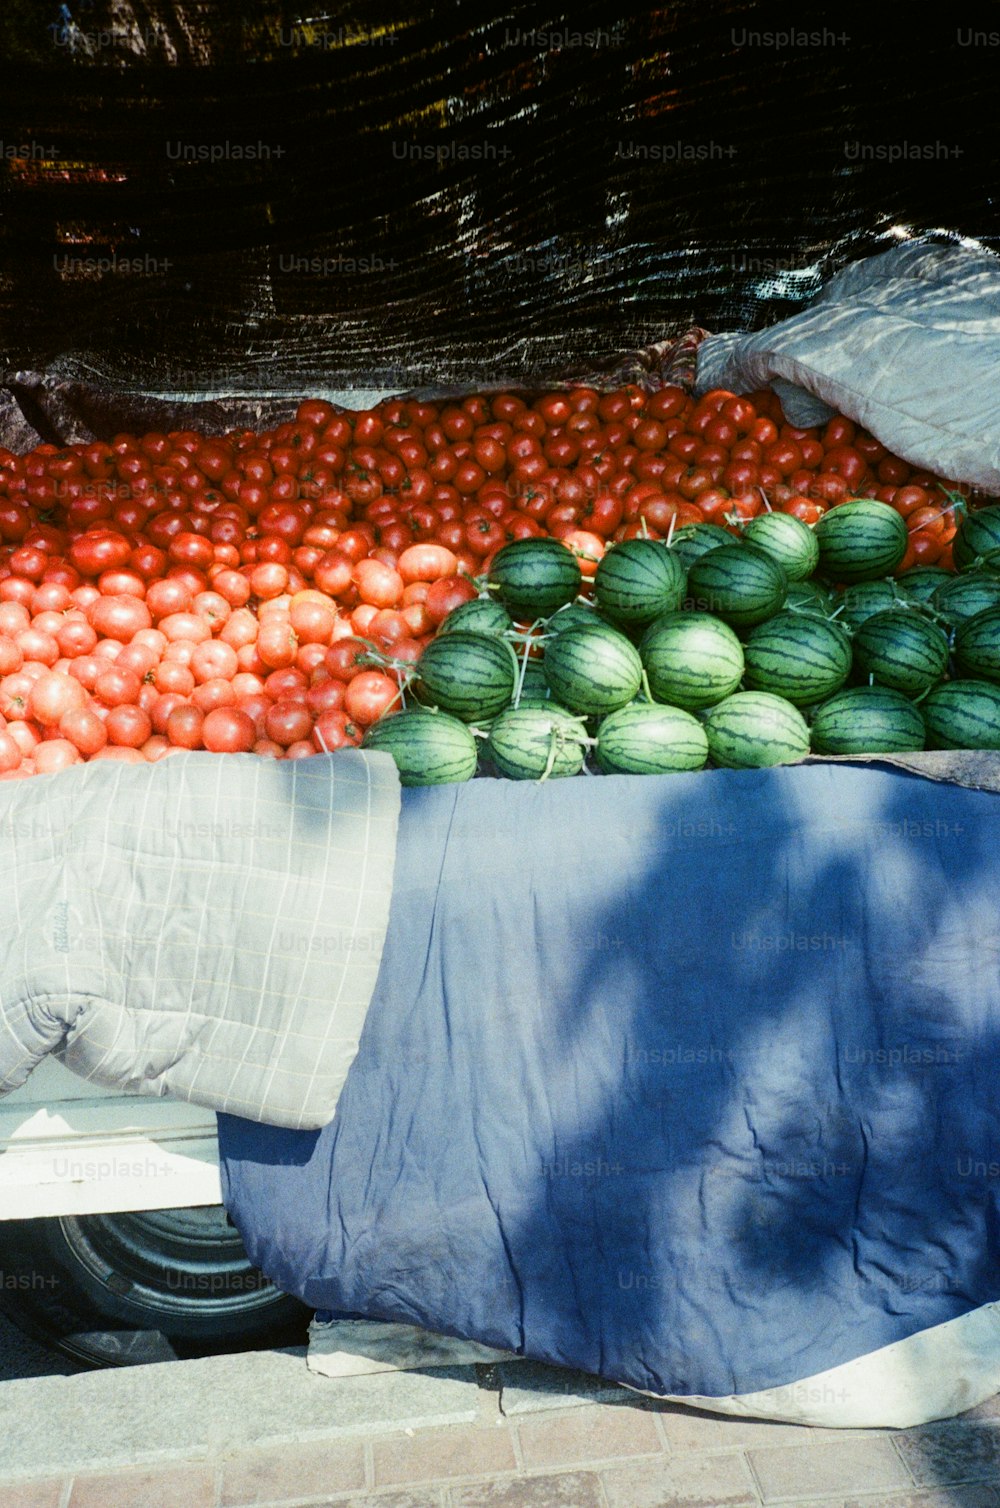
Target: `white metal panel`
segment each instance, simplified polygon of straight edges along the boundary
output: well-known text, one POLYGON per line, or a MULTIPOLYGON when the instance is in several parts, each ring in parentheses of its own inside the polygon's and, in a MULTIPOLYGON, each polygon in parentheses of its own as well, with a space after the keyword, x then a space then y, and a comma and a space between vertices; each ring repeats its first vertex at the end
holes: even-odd
POLYGON ((221 1202, 215 1113, 177 1100, 118 1095, 87 1083, 50 1056, 39 1065, 22 1088, 0 1100, 0 1220, 62 1215, 217 1204, 221 1202))

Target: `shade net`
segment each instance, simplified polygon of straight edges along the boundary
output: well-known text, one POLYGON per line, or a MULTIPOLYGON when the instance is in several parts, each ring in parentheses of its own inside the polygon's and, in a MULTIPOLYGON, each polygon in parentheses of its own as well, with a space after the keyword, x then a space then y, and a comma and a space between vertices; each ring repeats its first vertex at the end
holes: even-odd
POLYGON ((932 230, 1000 247, 1000 139, 996 130, 997 21, 916 20, 911 7, 887 6, 871 18, 841 7, 778 19, 772 7, 722 4, 523 6, 458 3, 432 10, 394 4, 304 7, 249 0, 236 6, 202 0, 5 0, 0 12, 4 81, 0 105, 0 369, 8 415, 50 440, 162 421, 164 401, 179 419, 235 413, 262 423, 287 414, 293 397, 509 386, 538 389, 571 376, 658 374, 660 349, 691 329, 753 329, 790 315, 847 261, 932 230), (239 400, 221 411, 199 406, 223 394, 239 400))

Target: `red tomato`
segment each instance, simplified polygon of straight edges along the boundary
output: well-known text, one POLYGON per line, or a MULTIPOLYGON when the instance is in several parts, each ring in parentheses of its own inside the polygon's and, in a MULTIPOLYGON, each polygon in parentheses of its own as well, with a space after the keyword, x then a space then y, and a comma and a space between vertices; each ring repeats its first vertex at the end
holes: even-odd
POLYGON ((120 669, 117 665, 112 665, 107 669, 102 671, 94 685, 94 694, 104 706, 111 707, 136 703, 142 684, 141 677, 133 671, 120 669))
MULTIPOLYGON (((170 743, 178 747, 193 749, 202 748, 202 734, 205 716, 199 708, 189 703, 182 703, 173 707, 165 719, 165 733, 170 743)), ((158 732, 158 714, 164 700, 162 696, 152 715, 153 726, 158 732)))
POLYGON ((138 749, 142 747, 152 734, 152 723, 149 714, 139 706, 119 705, 112 708, 109 712, 104 725, 108 742, 113 745, 138 749))
POLYGON ((257 653, 265 665, 272 669, 290 666, 294 663, 299 643, 289 618, 283 616, 262 623, 256 642, 257 653))
POLYGON ((322 713, 317 720, 314 729, 314 738, 321 749, 329 753, 343 747, 353 747, 361 745, 364 735, 364 727, 352 720, 345 711, 331 710, 322 713))
POLYGON ((117 595, 108 597, 99 597, 91 606, 87 614, 88 620, 99 636, 115 638, 123 642, 129 642, 139 630, 151 627, 153 621, 151 611, 146 602, 135 596, 117 595))
POLYGON ((452 610, 463 602, 474 599, 477 595, 477 590, 471 580, 464 576, 456 575, 443 578, 433 583, 425 601, 426 612, 433 625, 438 626, 452 610))
POLYGON ((371 654, 370 646, 355 637, 347 637, 338 640, 326 652, 324 663, 331 676, 344 682, 348 681, 364 667, 365 658, 371 654))
MULTIPOLYGON (((0 635, 0 678, 21 670, 24 659, 22 650, 14 640, 4 635, 0 635)), ((93 641, 96 642, 96 634, 93 641)))
POLYGON ((1 602, 0 607, 0 633, 14 635, 29 627, 31 622, 31 616, 26 606, 22 603, 10 602, 1 602))
POLYGON ((944 543, 939 535, 925 532, 915 532, 910 535, 909 548, 913 556, 914 563, 924 565, 938 563, 944 548, 944 543))
POLYGON ((5 731, 0 731, 0 772, 7 773, 16 769, 20 766, 23 756, 21 748, 10 734, 5 731))
POLYGON ((432 582, 455 574, 456 558, 453 552, 443 545, 427 542, 412 545, 402 552, 397 563, 397 570, 405 585, 417 582, 432 582))
POLYGON ((249 582, 252 594, 258 598, 265 601, 273 599, 281 595, 287 589, 289 578, 288 571, 285 565, 274 561, 266 561, 254 566, 249 575, 249 582))
POLYGON ((364 727, 368 726, 386 713, 390 708, 399 706, 399 688, 392 678, 383 672, 375 670, 367 670, 355 675, 348 684, 344 701, 345 710, 353 721, 364 727))
POLYGON ((264 725, 266 736, 286 749, 295 742, 306 739, 311 735, 313 726, 313 715, 306 703, 289 700, 281 700, 274 703, 269 709, 265 717, 264 725))
POLYGON ((354 566, 353 579, 362 601, 378 608, 390 608, 400 601, 405 583, 398 571, 378 560, 369 558, 360 561, 354 566))
POLYGON ((581 529, 574 529, 562 537, 562 542, 574 555, 584 578, 592 578, 596 573, 597 567, 606 550, 606 541, 600 535, 581 529))
POLYGON ((821 502, 797 496, 793 496, 782 505, 779 511, 786 512, 808 524, 815 524, 826 510, 825 505, 821 502))
POLYGON ((892 505, 903 517, 908 519, 916 510, 926 508, 931 502, 931 497, 928 491, 921 486, 913 485, 906 485, 896 488, 892 501, 892 505))
POLYGON ((271 671, 267 676, 264 685, 265 691, 270 700, 275 701, 284 699, 304 701, 308 687, 308 676, 295 665, 271 671))
POLYGON ((154 621, 172 614, 190 611, 193 604, 193 596, 186 585, 176 578, 170 577, 151 582, 147 589, 145 601, 154 621))
POLYGON ((250 752, 257 738, 255 723, 249 714, 235 707, 219 707, 209 712, 204 718, 201 728, 201 739, 206 749, 215 752, 250 752))
POLYGON ((72 606, 72 598, 68 589, 62 584, 51 582, 43 582, 36 590, 31 601, 30 608, 31 613, 36 616, 43 612, 52 611, 63 613, 72 606))
POLYGON ((824 471, 832 471, 840 475, 852 489, 857 488, 867 471, 867 462, 857 449, 847 446, 840 446, 827 450, 824 460, 824 471))
POLYGON ((23 654, 25 662, 34 661, 50 667, 56 663, 60 653, 58 643, 52 635, 38 629, 31 627, 18 634, 15 641, 23 654))
POLYGON ((158 627, 171 644, 180 641, 197 644, 211 638, 211 629, 200 617, 192 612, 180 611, 168 615, 160 620, 158 627))
POLYGON ((109 735, 104 721, 90 707, 82 706, 67 712, 60 720, 58 727, 60 735, 67 739, 86 757, 90 757, 107 743, 109 735))
POLYGON ((86 692, 77 680, 57 672, 47 672, 38 678, 31 687, 27 705, 29 715, 44 728, 56 727, 67 713, 82 709, 86 704, 86 692))
POLYGON ((224 569, 213 578, 213 590, 222 597, 231 608, 241 608, 249 601, 252 591, 250 583, 241 571, 234 569, 224 569))
POLYGON ((337 611, 331 602, 325 601, 317 593, 300 593, 292 602, 289 613, 292 628, 300 644, 327 645, 331 642, 332 633, 337 619, 337 611))
POLYGON ((195 596, 192 606, 194 611, 205 619, 214 632, 218 632, 231 615, 232 606, 228 600, 216 590, 207 590, 195 596))
POLYGON ((57 737, 42 741, 36 747, 33 755, 36 774, 55 773, 81 761, 80 751, 66 738, 57 737))
POLYGON ((907 526, 911 533, 920 532, 940 538, 944 537, 951 538, 955 530, 953 513, 932 504, 914 509, 907 518, 907 526))
POLYGON ((68 551, 69 562, 84 576, 96 577, 103 571, 125 566, 131 553, 132 547, 128 539, 116 531, 105 529, 90 529, 72 542, 68 551))
POLYGON ((190 668, 196 682, 200 684, 215 679, 231 680, 238 670, 237 651, 230 645, 220 640, 208 639, 196 645, 191 657, 190 668))
POLYGON ((345 683, 329 674, 326 679, 310 686, 306 695, 306 705, 316 718, 327 711, 339 711, 344 707, 345 683))

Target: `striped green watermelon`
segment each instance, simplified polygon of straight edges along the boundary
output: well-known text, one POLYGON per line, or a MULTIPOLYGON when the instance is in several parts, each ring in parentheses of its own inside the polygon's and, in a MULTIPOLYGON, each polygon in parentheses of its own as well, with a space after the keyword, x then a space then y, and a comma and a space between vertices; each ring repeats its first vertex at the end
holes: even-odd
POLYGON ((820 583, 814 580, 790 583, 783 610, 828 618, 834 613, 836 605, 831 592, 820 583))
POLYGON ((792 515, 772 511, 752 518, 743 531, 743 540, 763 550, 783 567, 789 582, 804 581, 813 574, 819 562, 819 546, 813 529, 792 515))
POLYGON ((488 755, 500 774, 511 779, 534 779, 566 777, 578 774, 584 765, 586 753, 586 732, 582 721, 559 708, 532 706, 506 710, 494 720, 487 744, 488 755))
POLYGON ((933 608, 941 615, 950 627, 956 627, 971 618, 1000 605, 1000 577, 984 570, 970 570, 959 576, 947 575, 944 583, 935 591, 932 601, 933 608))
POLYGON ((731 545, 734 541, 734 535, 720 526, 709 524, 694 524, 684 526, 677 530, 672 537, 670 546, 680 559, 685 570, 689 571, 694 562, 706 553, 724 545, 731 545))
POLYGON ((932 691, 920 706, 927 730, 929 748, 939 749, 1000 750, 1000 688, 985 680, 960 679, 943 683, 932 691))
POLYGON ((498 716, 504 716, 506 711, 533 707, 546 709, 552 713, 558 713, 582 723, 585 721, 583 717, 572 713, 555 700, 546 687, 545 692, 533 691, 522 697, 520 701, 512 704, 511 708, 504 709, 498 716))
POLYGON ((417 678, 414 689, 420 700, 468 722, 491 717, 509 703, 514 692, 517 667, 515 656, 508 641, 483 633, 458 630, 433 639, 424 649, 417 663, 417 678))
POLYGON ((902 595, 922 606, 930 605, 938 588, 955 580, 954 574, 938 566, 914 566, 895 579, 897 588, 902 595))
POLYGON ((545 676, 543 659, 536 657, 528 657, 526 664, 522 659, 518 673, 521 678, 521 700, 529 696, 550 697, 550 692, 545 676))
POLYGON ((596 624, 569 630, 547 643, 544 661, 546 680, 554 696, 576 714, 608 714, 634 699, 641 685, 642 665, 638 651, 624 635, 609 625, 596 624))
POLYGON ((680 612, 657 619, 646 631, 640 645, 642 662, 646 670, 652 695, 657 701, 696 711, 711 706, 734 692, 745 673, 744 651, 733 629, 716 617, 700 612, 680 612))
POLYGON ((889 505, 873 499, 863 498, 851 500, 831 508, 818 520, 815 530, 820 552, 820 568, 827 577, 842 584, 876 579, 891 572, 904 557, 908 544, 908 531, 904 518, 889 505))
POLYGON ((918 696, 938 682, 947 670, 949 648, 947 637, 941 629, 913 608, 900 607, 875 614, 864 622, 854 635, 853 648, 856 668, 865 674, 874 676, 877 683, 911 696, 918 696))
POLYGON ((548 619, 545 628, 545 634, 558 634, 570 628, 584 627, 604 621, 592 605, 581 602, 575 602, 562 607, 548 619))
POLYGON ((686 573, 679 556, 661 541, 636 538, 623 541, 608 549, 598 565, 594 580, 594 593, 599 609, 610 621, 628 627, 647 624, 662 613, 677 610, 683 601, 686 573))
POLYGON ((708 740, 701 723, 691 714, 676 707, 635 701, 602 719, 598 732, 596 760, 601 770, 609 774, 659 774, 702 769, 708 757, 708 740))
POLYGON ((768 767, 804 758, 809 752, 809 731, 801 712, 783 697, 760 691, 734 693, 705 714, 705 726, 711 758, 718 766, 741 769, 768 767))
POLYGON ((784 611, 751 631, 744 648, 746 668, 745 681, 748 688, 771 692, 801 708, 828 697, 844 685, 850 673, 852 656, 850 636, 839 624, 810 615, 784 611))
POLYGON ((533 621, 546 617, 576 597, 580 590, 582 579, 579 564, 571 551, 558 540, 547 538, 517 540, 501 548, 493 558, 488 577, 490 588, 496 591, 506 609, 519 621, 533 621))
POLYGON ((483 597, 464 602, 450 612, 439 627, 438 633, 449 633, 458 630, 480 632, 493 635, 501 635, 513 628, 513 622, 508 612, 499 602, 483 597))
POLYGON ((812 712, 811 741, 813 750, 819 754, 846 755, 916 751, 924 748, 926 733, 921 711, 899 692, 879 686, 863 686, 843 690, 812 712))
POLYGON ((415 708, 381 719, 367 729, 362 747, 388 752, 397 764, 401 785, 408 787, 463 782, 475 775, 478 759, 476 741, 464 723, 446 714, 415 708))
POLYGON ((979 560, 988 558, 995 552, 1000 551, 1000 504, 970 510, 958 527, 953 543, 953 559, 957 570, 966 571, 973 567, 979 560))
POLYGON ((964 621, 956 631, 954 643, 954 656, 957 668, 963 675, 1000 683, 1000 610, 994 608, 980 613, 964 621))
POLYGON ((787 579, 781 565, 761 551, 735 543, 713 550, 696 561, 688 574, 688 594, 692 606, 713 613, 736 628, 749 628, 774 615, 781 607, 787 594, 787 579))
POLYGON ((850 630, 855 632, 869 618, 878 613, 898 606, 902 599, 893 580, 873 580, 846 587, 838 602, 841 609, 836 619, 850 630))

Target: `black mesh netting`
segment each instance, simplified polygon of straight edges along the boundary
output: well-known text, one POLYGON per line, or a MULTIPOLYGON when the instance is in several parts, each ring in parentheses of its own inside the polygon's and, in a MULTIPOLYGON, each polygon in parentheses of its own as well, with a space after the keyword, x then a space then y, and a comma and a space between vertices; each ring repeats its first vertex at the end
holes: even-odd
POLYGON ((434 13, 391 4, 319 7, 213 0, 3 0, 0 23, 4 59, 0 115, 0 379, 41 434, 46 432, 45 393, 62 381, 89 394, 91 425, 111 429, 134 395, 252 394, 263 418, 290 393, 540 384, 609 368, 622 353, 697 326, 717 330, 760 326, 791 313, 839 265, 905 237, 938 229, 998 246, 997 21, 919 20, 913 7, 803 9, 783 23, 769 6, 692 3, 617 9, 587 1, 565 9, 452 3, 434 13))

